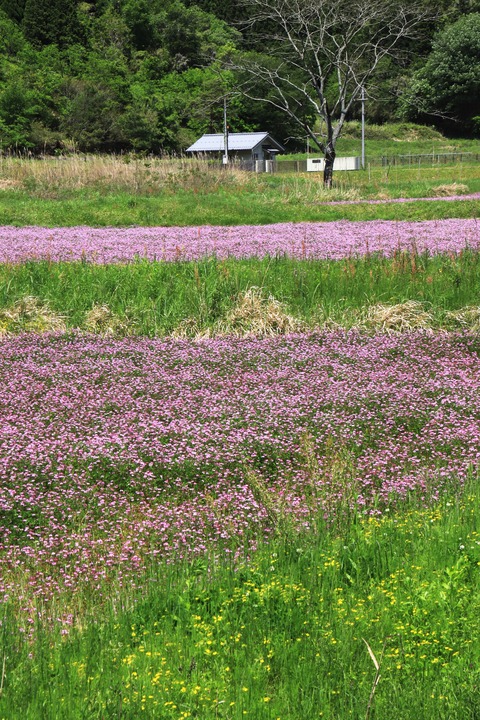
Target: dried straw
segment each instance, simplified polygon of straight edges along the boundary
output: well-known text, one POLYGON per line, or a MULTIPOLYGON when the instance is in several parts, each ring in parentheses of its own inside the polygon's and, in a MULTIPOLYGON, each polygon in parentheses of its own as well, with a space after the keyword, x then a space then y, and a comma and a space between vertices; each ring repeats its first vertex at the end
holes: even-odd
POLYGON ((258 287, 252 287, 238 295, 237 302, 224 319, 218 322, 216 328, 216 334, 229 334, 243 337, 252 335, 259 336, 270 336, 298 332, 306 326, 299 320, 288 314, 283 304, 277 300, 271 295, 265 296, 262 289, 258 287))
POLYGON ((371 306, 367 308, 360 324, 367 330, 371 330, 389 333, 396 333, 407 332, 421 329, 424 330, 431 330, 437 326, 437 322, 435 318, 431 313, 427 312, 426 304, 415 300, 410 300, 403 303, 391 305, 379 303, 371 306))
POLYGON ((32 296, 27 296, 17 301, 10 307, 0 311, 0 336, 5 336, 27 332, 39 333, 50 332, 64 332, 66 329, 65 316, 52 311, 47 302, 32 296))
POLYGON ((114 313, 107 305, 99 305, 95 304, 90 311, 86 312, 83 328, 86 332, 106 336, 127 336, 134 334, 134 324, 132 320, 126 317, 120 317, 114 313))
POLYGON ((435 197, 446 197, 459 195, 470 192, 468 186, 464 184, 453 182, 455 183, 440 185, 432 188, 435 197))

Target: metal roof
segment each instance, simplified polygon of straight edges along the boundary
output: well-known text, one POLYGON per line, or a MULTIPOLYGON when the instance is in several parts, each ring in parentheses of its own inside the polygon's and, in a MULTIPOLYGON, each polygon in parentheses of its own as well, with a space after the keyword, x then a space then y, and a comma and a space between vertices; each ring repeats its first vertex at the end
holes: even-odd
MULTIPOLYGON (((268 139, 269 143, 280 150, 284 150, 283 146, 277 142, 266 132, 249 132, 245 133, 228 133, 228 147, 229 151, 244 150, 251 150, 268 139)), ((189 152, 217 152, 224 151, 224 134, 205 134, 186 150, 189 152)))

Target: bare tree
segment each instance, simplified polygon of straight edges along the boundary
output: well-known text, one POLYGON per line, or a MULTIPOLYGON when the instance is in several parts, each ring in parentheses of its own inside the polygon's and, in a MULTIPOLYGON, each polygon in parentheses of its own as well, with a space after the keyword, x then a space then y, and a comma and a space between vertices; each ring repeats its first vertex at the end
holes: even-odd
POLYGON ((353 105, 359 98, 363 87, 367 88, 381 60, 387 56, 400 55, 402 45, 418 34, 427 17, 425 5, 418 5, 412 0, 403 5, 401 0, 243 0, 249 11, 249 18, 243 28, 250 43, 255 42, 256 52, 245 53, 229 60, 228 66, 256 80, 252 83, 246 82, 243 88, 244 95, 251 99, 268 102, 283 111, 303 129, 303 133, 317 144, 325 158, 324 184, 331 187, 337 142, 347 116, 353 105), (254 89, 259 83, 268 89, 267 98, 254 89))

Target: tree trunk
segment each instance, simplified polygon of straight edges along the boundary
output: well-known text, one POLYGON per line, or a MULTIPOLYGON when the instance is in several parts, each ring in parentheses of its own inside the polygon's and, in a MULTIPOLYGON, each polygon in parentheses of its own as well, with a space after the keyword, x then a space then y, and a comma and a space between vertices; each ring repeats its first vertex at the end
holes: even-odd
POLYGON ((329 144, 325 151, 325 159, 324 174, 323 178, 325 187, 330 189, 332 187, 333 175, 334 162, 336 155, 335 149, 329 144))

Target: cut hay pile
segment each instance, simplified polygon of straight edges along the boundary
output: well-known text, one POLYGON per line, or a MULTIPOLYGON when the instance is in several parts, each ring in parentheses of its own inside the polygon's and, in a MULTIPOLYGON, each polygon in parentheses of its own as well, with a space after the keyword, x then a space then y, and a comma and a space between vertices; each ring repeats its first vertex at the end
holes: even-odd
POLYGON ((445 197, 461 195, 469 192, 468 186, 464 184, 453 182, 455 183, 439 185, 433 188, 433 193, 435 197, 445 197))
POLYGON ((241 336, 270 336, 298 332, 304 329, 304 323, 286 312, 285 306, 271 295, 265 296, 262 289, 258 287, 252 287, 238 295, 237 302, 224 318, 217 323, 217 334, 227 334, 241 336))
POLYGON ((447 313, 447 319, 455 329, 462 329, 467 330, 470 332, 480 332, 480 306, 467 306, 458 310, 447 313))
POLYGON ((211 329, 200 326, 195 318, 187 318, 177 327, 173 334, 174 337, 191 337, 198 339, 227 335, 241 337, 255 336, 261 337, 300 332, 306 329, 306 324, 288 313, 284 305, 271 295, 265 295, 262 288, 254 286, 238 294, 235 304, 225 316, 217 321, 211 329))
POLYGON ((95 304, 90 311, 86 313, 82 329, 88 333, 97 334, 105 336, 127 336, 134 334, 134 324, 132 320, 126 317, 121 317, 117 315, 106 305, 99 305, 95 304))
POLYGON ((66 329, 65 317, 62 315, 51 310, 48 303, 32 296, 27 296, 15 302, 11 307, 0 310, 0 336, 5 336, 19 334, 25 332, 35 333, 54 332, 64 332, 66 329))
POLYGON ((433 330, 438 324, 434 316, 428 311, 425 303, 413 300, 402 303, 391 305, 379 303, 371 306, 366 309, 360 322, 360 326, 364 329, 371 331, 388 333, 392 332, 397 333, 419 330, 433 330))
POLYGON ((198 340, 207 339, 213 337, 214 335, 212 328, 202 326, 197 319, 192 317, 184 319, 173 331, 170 335, 174 338, 183 339, 193 339, 198 340))

